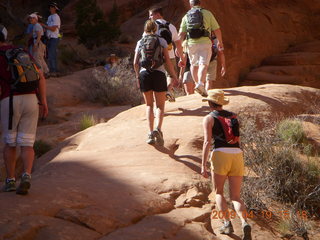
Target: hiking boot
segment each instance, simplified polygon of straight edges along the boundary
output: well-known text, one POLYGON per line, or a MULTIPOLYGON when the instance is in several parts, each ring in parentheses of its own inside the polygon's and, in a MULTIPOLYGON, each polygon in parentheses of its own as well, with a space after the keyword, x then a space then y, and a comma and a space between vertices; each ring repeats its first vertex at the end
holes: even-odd
POLYGON ((224 223, 224 224, 219 230, 220 234, 230 235, 230 234, 234 232, 234 231, 231 221, 228 221, 228 223, 224 223))
POLYGON ((19 185, 17 189, 16 190, 16 194, 25 195, 27 194, 29 189, 31 185, 30 181, 31 179, 31 175, 30 175, 26 173, 24 173, 21 178, 20 184, 19 185))
POLYGON ((165 145, 164 144, 163 134, 161 130, 157 128, 157 129, 153 131, 153 134, 155 138, 156 144, 160 145, 161 146, 165 145))
POLYGON ((9 192, 17 190, 16 189, 16 181, 13 179, 6 179, 5 184, 3 188, 4 193, 5 192, 9 192))
POLYGON ((175 98, 173 94, 169 91, 166 93, 166 99, 170 102, 175 102, 175 98))
POLYGON ((194 89, 194 90, 202 96, 205 97, 207 97, 207 94, 205 88, 203 84, 199 84, 199 82, 194 89))
POLYGON ((146 141, 148 144, 155 144, 155 140, 153 132, 151 133, 150 134, 149 132, 148 137, 146 141))
POLYGON ((242 240, 252 240, 251 233, 251 227, 246 221, 245 224, 242 225, 243 232, 243 236, 242 240))

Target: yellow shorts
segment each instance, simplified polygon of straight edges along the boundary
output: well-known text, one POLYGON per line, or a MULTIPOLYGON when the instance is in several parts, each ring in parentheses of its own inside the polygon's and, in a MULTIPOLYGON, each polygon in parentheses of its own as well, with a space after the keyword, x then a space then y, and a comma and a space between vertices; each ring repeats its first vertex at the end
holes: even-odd
POLYGON ((244 166, 243 153, 227 153, 219 151, 216 151, 211 153, 211 159, 210 157, 211 167, 215 174, 216 173, 220 175, 229 176, 243 176, 244 174, 244 166))

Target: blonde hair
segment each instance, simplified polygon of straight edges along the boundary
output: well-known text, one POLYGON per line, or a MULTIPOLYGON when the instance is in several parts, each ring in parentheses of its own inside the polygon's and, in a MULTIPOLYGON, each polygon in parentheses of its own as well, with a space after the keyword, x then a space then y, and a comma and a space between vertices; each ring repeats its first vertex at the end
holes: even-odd
POLYGON ((145 23, 144 28, 144 32, 147 33, 155 33, 157 31, 157 27, 156 23, 152 20, 147 20, 145 23))

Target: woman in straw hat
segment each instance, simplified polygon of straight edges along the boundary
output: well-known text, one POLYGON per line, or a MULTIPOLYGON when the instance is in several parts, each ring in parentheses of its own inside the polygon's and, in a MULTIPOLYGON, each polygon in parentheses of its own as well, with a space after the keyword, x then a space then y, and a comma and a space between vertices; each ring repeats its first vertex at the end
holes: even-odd
POLYGON ((226 96, 225 98, 223 90, 208 90, 208 97, 202 99, 204 101, 208 101, 210 108, 213 111, 205 117, 203 122, 204 134, 204 138, 202 158, 202 165, 201 174, 206 178, 208 178, 207 166, 207 160, 209 156, 210 147, 213 143, 213 148, 210 157, 212 180, 216 195, 216 202, 219 213, 218 217, 223 216, 224 223, 222 227, 219 229, 221 234, 231 234, 233 231, 233 227, 229 217, 232 210, 229 212, 226 200, 223 193, 225 181, 229 180, 230 197, 234 206, 235 211, 240 218, 242 223, 243 233, 243 240, 251 240, 251 227, 246 220, 246 209, 244 204, 240 197, 240 193, 244 171, 243 153, 239 144, 239 124, 234 113, 224 110, 223 111, 223 106, 229 104, 229 100, 226 96), (228 126, 222 122, 228 123, 233 134, 227 134, 223 128, 228 126))

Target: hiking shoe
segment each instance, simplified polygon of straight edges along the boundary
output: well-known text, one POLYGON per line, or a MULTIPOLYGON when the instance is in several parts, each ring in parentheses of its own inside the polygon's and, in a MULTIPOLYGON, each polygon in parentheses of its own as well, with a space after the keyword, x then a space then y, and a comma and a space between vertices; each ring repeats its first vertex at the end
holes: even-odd
POLYGON ((207 97, 207 94, 205 88, 203 84, 199 84, 199 82, 194 89, 194 90, 202 96, 205 97, 207 97))
POLYGON ((148 137, 146 141, 148 144, 155 144, 155 140, 153 132, 151 133, 150 134, 149 132, 148 137))
POLYGON ((160 145, 161 146, 165 145, 164 144, 163 134, 161 130, 157 128, 157 129, 153 131, 153 134, 155 138, 156 144, 160 145))
POLYGON ((17 190, 16 189, 16 181, 12 179, 8 180, 10 179, 6 179, 5 184, 3 188, 4 193, 5 192, 9 192, 17 190))
POLYGON ((166 96, 167 100, 170 102, 175 102, 175 98, 173 94, 169 91, 167 91, 166 96))
POLYGON ((242 240, 252 240, 251 233, 251 227, 246 221, 244 225, 242 225, 243 232, 243 236, 242 240))
POLYGON ((220 234, 230 235, 230 234, 234 232, 234 231, 231 221, 227 222, 229 223, 224 223, 224 224, 219 230, 220 234))
POLYGON ((25 173, 24 173, 21 178, 20 184, 19 185, 17 189, 16 190, 16 194, 25 195, 27 194, 29 189, 31 185, 30 180, 31 180, 31 176, 29 174, 25 173))

